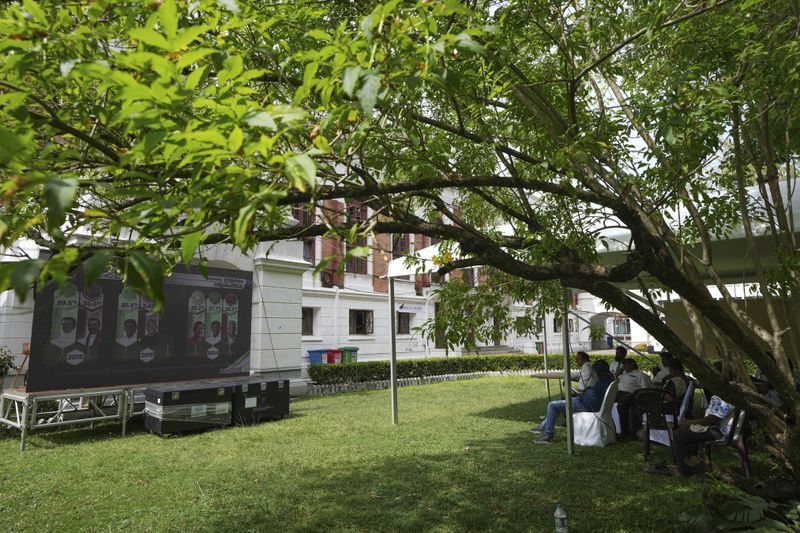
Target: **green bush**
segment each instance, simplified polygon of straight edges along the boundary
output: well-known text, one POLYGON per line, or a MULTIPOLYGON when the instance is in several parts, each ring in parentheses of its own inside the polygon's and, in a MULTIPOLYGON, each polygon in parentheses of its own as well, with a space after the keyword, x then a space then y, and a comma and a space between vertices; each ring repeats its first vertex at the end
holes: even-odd
MULTIPOLYGON (((507 355, 444 357, 422 359, 402 360, 397 362, 398 378, 423 377, 442 375, 494 371, 544 370, 544 356, 540 354, 513 354, 507 355)), ((387 380, 390 378, 390 365, 388 361, 362 362, 325 365, 314 364, 309 367, 309 376, 315 383, 324 385, 387 380)), ((641 369, 649 371, 659 362, 656 355, 651 362, 637 355, 632 355, 641 369)), ((562 369, 563 355, 551 354, 548 358, 548 369, 557 370, 562 369)), ((613 359, 613 354, 606 355, 592 355, 591 360, 604 359, 611 363, 613 359)))

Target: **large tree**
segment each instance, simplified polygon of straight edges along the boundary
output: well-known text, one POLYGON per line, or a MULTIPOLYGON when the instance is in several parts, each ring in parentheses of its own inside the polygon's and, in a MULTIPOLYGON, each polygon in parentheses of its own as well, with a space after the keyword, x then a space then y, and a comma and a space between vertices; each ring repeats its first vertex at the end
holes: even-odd
MULTIPOLYGON (((560 285, 589 291, 633 318, 680 358, 702 382, 761 421, 774 454, 796 476, 800 470, 800 436, 754 388, 743 361, 758 364, 796 421, 800 417, 800 399, 795 380, 800 364, 798 251, 790 188, 797 169, 800 44, 796 1, 739 0, 594 2, 588 1, 393 1, 381 4, 321 2, 197 1, 8 3, 0 14, 0 206, 0 245, 9 246, 26 238, 53 251, 51 259, 14 262, 0 267, 0 288, 15 287, 23 293, 34 279, 58 279, 83 262, 91 273, 115 254, 128 283, 157 295, 165 268, 194 257, 200 244, 229 243, 248 249, 261 241, 337 233, 351 240, 360 232, 423 234, 460 244, 461 258, 443 261, 443 272, 477 264, 492 268, 492 281, 471 297, 470 321, 482 319, 479 311, 509 300, 555 304, 560 285), (762 322, 730 294, 715 260, 713 241, 741 228, 745 231, 754 285, 766 302, 767 320, 762 322), (698 344, 681 339, 662 322, 652 289, 662 287, 680 297, 695 328, 717 338, 727 369, 717 373, 698 344), (629 252, 611 264, 597 249, 606 229, 615 227, 630 231, 629 252), (298 202, 320 207, 320 223, 298 229, 284 227, 285 207, 298 202), (371 221, 353 221, 337 210, 337 199, 358 200, 373 208, 371 221), (620 287, 636 285, 653 305, 643 304, 620 287), (764 231, 773 259, 764 262, 764 231), (756 184, 760 201, 746 194, 756 184)), ((454 338, 472 339, 468 321, 453 322, 454 338)), ((456 282, 442 299, 464 298, 456 282)), ((504 320, 500 326, 525 327, 526 321, 504 320)))

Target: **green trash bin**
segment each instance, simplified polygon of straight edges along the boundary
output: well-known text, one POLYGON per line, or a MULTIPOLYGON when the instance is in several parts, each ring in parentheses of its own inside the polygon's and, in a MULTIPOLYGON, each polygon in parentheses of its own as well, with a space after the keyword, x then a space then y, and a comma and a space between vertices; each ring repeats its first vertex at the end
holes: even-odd
POLYGON ((346 363, 357 362, 357 353, 360 348, 350 346, 348 347, 344 347, 340 348, 343 353, 342 362, 346 363))

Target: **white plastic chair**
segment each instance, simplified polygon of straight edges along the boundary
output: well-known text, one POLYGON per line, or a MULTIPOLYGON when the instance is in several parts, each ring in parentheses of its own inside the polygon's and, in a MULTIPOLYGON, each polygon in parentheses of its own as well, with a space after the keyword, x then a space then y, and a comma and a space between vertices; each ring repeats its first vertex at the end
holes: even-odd
POLYGON ((599 412, 589 412, 573 413, 574 441, 577 445, 603 447, 616 442, 614 424, 612 419, 611 412, 617 392, 618 386, 616 382, 610 384, 604 395, 604 399, 599 412))

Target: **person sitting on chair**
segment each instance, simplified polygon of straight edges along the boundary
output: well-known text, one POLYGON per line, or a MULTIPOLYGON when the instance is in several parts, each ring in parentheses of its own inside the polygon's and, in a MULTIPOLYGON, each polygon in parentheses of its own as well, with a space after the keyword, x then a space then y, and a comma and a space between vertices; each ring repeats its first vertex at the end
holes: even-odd
POLYGON ((675 415, 678 413, 672 412, 673 405, 680 406, 686 393, 689 382, 689 378, 685 375, 682 363, 673 357, 667 362, 667 366, 670 372, 670 376, 663 381, 662 388, 670 396, 665 399, 664 413, 675 415))
POLYGON ((589 355, 585 351, 580 351, 575 354, 576 364, 580 371, 580 374, 578 378, 577 390, 578 394, 584 393, 587 389, 595 384, 597 380, 597 377, 594 372, 590 363, 589 355))
POLYGON ((620 375, 624 370, 623 366, 623 362, 627 356, 627 349, 622 346, 617 346, 615 351, 615 355, 614 360, 610 366, 610 372, 616 377, 620 375))
POLYGON ((674 446, 677 470, 679 476, 689 476, 693 474, 692 468, 686 462, 689 457, 697 454, 700 443, 719 440, 727 436, 731 430, 729 425, 736 408, 715 395, 713 395, 703 418, 699 419, 686 419, 680 422, 674 437, 674 446))
POLYGON ((636 361, 631 358, 626 358, 623 362, 624 372, 617 377, 619 384, 618 391, 616 397, 621 433, 623 437, 633 434, 638 428, 641 422, 638 416, 631 416, 631 412, 634 408, 634 394, 637 390, 649 387, 650 385, 649 379, 643 372, 639 370, 636 361))
MULTIPOLYGON (((587 412, 597 412, 601 407, 608 386, 613 382, 608 363, 603 360, 598 360, 591 366, 596 380, 594 384, 586 389, 584 393, 570 398, 572 413, 587 412)), ((566 412, 566 400, 556 400, 549 402, 546 416, 540 426, 532 428, 530 432, 543 434, 533 442, 547 444, 553 442, 555 423, 559 415, 566 412)))
POLYGON ((667 351, 660 352, 661 364, 653 369, 652 374, 653 376, 652 381, 655 386, 660 386, 671 378, 669 362, 675 358, 667 351))

